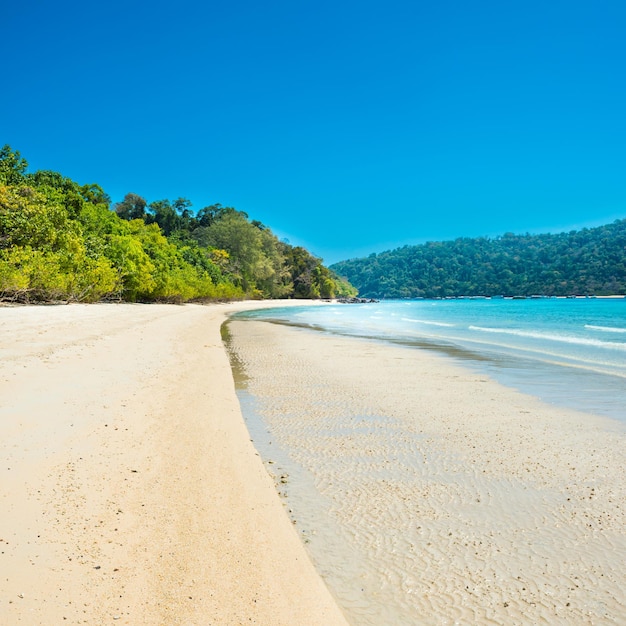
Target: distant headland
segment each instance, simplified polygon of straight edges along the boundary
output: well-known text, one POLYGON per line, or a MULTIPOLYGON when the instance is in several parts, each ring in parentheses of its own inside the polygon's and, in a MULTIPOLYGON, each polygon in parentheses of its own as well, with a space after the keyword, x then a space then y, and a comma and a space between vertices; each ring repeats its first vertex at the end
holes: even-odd
POLYGON ((603 226, 560 234, 518 235, 508 233, 496 238, 464 238, 443 242, 429 242, 421 245, 407 246, 362 258, 343 261, 330 266, 331 270, 342 276, 358 289, 360 298, 429 298, 499 296, 508 297, 567 296, 613 296, 626 294, 626 218, 603 226))

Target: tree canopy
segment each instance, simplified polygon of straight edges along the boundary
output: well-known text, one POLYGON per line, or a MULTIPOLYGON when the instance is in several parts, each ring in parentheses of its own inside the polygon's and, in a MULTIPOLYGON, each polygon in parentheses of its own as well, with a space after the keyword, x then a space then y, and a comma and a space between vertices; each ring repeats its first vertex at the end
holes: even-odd
POLYGON ((492 296, 496 295, 513 296, 545 295, 549 296, 626 294, 626 220, 620 220, 608 225, 561 234, 519 235, 508 233, 494 239, 484 238, 465 238, 444 242, 431 242, 415 246, 409 246, 359 259, 344 261, 331 266, 332 270, 347 278, 364 297, 408 298, 423 297, 492 296))
POLYGON ((322 261, 301 248, 295 248, 282 241, 258 221, 250 221, 244 212, 217 204, 193 212, 191 202, 182 196, 172 201, 166 199, 149 202, 137 194, 129 193, 111 209, 111 199, 98 184, 82 185, 54 171, 28 172, 28 163, 19 153, 6 144, 0 151, 0 299, 25 302, 44 301, 88 301, 107 300, 180 302, 198 300, 294 297, 311 298, 355 295, 357 290, 323 266, 322 261))

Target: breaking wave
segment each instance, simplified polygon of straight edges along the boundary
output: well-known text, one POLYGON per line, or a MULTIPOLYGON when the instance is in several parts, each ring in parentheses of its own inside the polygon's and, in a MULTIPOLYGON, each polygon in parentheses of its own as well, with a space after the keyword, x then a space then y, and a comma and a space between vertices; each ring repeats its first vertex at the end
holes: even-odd
POLYGON ((614 327, 609 327, 593 325, 585 325, 584 328, 591 330, 603 332, 620 333, 626 333, 626 328, 614 327))
POLYGON ((402 318, 402 321, 412 322, 427 325, 442 327, 454 327, 456 324, 449 323, 430 321, 418 319, 406 318, 402 318))
POLYGON ((475 326, 471 325, 468 329, 482 332, 511 335, 526 338, 551 341, 576 345, 591 346, 626 351, 626 343, 604 341, 595 339, 580 337, 576 337, 569 335, 559 335, 512 329, 494 328, 475 326))

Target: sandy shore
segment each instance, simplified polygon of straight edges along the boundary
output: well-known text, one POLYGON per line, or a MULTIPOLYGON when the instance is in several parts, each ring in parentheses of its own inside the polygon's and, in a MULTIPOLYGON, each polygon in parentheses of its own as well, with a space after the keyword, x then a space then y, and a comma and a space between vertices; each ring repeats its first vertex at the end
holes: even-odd
POLYGON ((626 438, 623 423, 549 406, 429 352, 258 321, 231 321, 232 345, 249 378, 245 383, 252 398, 255 443, 284 494, 310 552, 353 626, 444 624, 626 624, 626 438))
POLYGON ((310 561, 245 430, 219 328, 228 311, 257 305, 240 304, 207 306, 105 305, 0 308, 0 624, 144 624, 225 625, 246 624, 327 626, 347 623, 310 561))

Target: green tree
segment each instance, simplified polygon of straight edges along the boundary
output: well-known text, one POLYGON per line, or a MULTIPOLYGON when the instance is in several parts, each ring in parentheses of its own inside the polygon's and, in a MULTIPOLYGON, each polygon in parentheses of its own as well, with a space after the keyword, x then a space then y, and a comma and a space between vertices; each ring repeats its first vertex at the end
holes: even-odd
POLYGON ((9 145, 5 144, 0 150, 0 183, 7 185, 18 185, 23 183, 24 178, 28 165, 27 161, 22 157, 19 151, 13 151, 9 145))
POLYGON ((115 204, 114 209, 117 215, 124 220, 145 219, 147 202, 143 197, 133 193, 127 193, 122 201, 115 204))
POLYGON ((23 301, 42 300, 97 300, 115 288, 116 274, 111 265, 104 257, 89 256, 84 241, 80 224, 70 219, 66 209, 60 201, 56 202, 46 194, 28 187, 9 187, 0 185, 0 294, 6 299, 15 299, 23 301))
POLYGON ((148 210, 147 223, 157 223, 167 237, 180 228, 182 222, 178 213, 169 200, 165 199, 150 203, 148 210))

